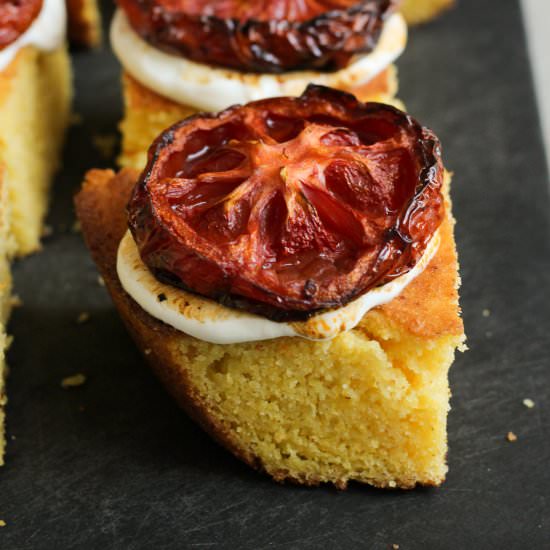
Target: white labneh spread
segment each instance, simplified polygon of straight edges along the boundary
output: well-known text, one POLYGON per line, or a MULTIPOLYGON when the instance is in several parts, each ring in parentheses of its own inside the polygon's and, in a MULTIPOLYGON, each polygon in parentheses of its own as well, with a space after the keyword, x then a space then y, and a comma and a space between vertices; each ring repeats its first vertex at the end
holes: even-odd
POLYGON ((128 231, 120 243, 117 260, 117 270, 120 281, 126 292, 150 315, 180 331, 204 341, 220 344, 229 344, 264 340, 287 336, 300 337, 312 340, 325 340, 332 339, 340 333, 353 329, 370 309, 385 304, 397 297, 409 283, 423 271, 437 251, 440 239, 438 231, 431 239, 425 252, 420 260, 412 270, 386 284, 369 291, 354 301, 340 308, 315 315, 306 321, 298 322, 276 322, 257 315, 229 308, 211 300, 158 281, 143 262, 131 233, 128 231))
POLYGON ((28 29, 13 42, 6 47, 0 50, 0 71, 6 68, 11 62, 22 48, 26 46, 33 46, 42 51, 53 51, 60 47, 64 42, 66 37, 66 30, 67 18, 66 13, 65 0, 44 0, 41 11, 28 29))
POLYGON ((357 56, 347 67, 335 72, 302 71, 279 74, 266 74, 244 73, 197 63, 182 57, 166 53, 148 44, 131 27, 124 13, 119 9, 115 15, 111 28, 111 41, 113 49, 126 71, 139 82, 151 90, 178 103, 189 105, 198 110, 219 111, 231 105, 280 96, 299 96, 310 82, 342 89, 348 89, 368 83, 392 63, 404 50, 407 39, 406 23, 400 14, 394 14, 386 22, 376 48, 370 53, 357 56))

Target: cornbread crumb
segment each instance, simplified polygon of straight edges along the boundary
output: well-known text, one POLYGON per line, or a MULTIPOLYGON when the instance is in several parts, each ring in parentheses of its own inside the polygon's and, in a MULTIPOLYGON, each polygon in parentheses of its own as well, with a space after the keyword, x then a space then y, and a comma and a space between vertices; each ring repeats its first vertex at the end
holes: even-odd
POLYGON ((528 398, 527 398, 523 400, 523 405, 528 408, 531 409, 535 407, 535 403, 532 399, 528 398))
POLYGON ((399 550, 400 547, 399 544, 392 544, 392 550, 399 550))
POLYGON ((117 136, 114 134, 94 134, 92 137, 92 142, 95 148, 104 159, 112 159, 114 155, 117 143, 117 136))
POLYGON ((23 302, 19 295, 15 294, 10 297, 10 299, 9 304, 11 308, 18 308, 22 306, 23 302))
POLYGON ((43 226, 41 234, 41 238, 48 238, 52 236, 54 231, 52 226, 46 224, 46 225, 43 226))
POLYGON ((4 527, 6 526, 6 522, 4 520, 0 520, 0 527, 4 527))
POLYGON ((77 318, 77 323, 79 324, 83 324, 89 321, 90 317, 90 314, 87 312, 81 312, 77 318))
POLYGON ((150 355, 152 352, 153 351, 149 348, 148 348, 144 350, 144 354, 146 355, 150 355))
POLYGON ((73 112, 70 114, 69 123, 72 126, 78 126, 82 124, 83 120, 82 115, 76 112, 73 112))
POLYGON ((98 275, 98 279, 97 279, 99 286, 104 287, 105 287, 105 282, 102 276, 100 275, 98 275))
POLYGON ((65 389, 82 386, 86 381, 86 376, 80 373, 71 376, 65 377, 61 382, 61 387, 65 389))
POLYGON ((513 442, 517 441, 518 438, 516 434, 515 433, 510 431, 507 435, 506 438, 509 442, 513 442))
POLYGON ((486 318, 490 317, 491 313, 489 309, 483 309, 482 314, 482 316, 486 318))

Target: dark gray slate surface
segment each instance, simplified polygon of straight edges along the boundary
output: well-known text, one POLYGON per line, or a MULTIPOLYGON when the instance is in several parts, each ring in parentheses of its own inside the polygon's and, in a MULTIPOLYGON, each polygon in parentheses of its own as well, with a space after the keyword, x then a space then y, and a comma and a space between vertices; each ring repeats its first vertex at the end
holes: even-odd
POLYGON ((442 489, 384 492, 354 485, 344 494, 330 488, 310 489, 282 487, 253 472, 216 445, 180 412, 148 371, 116 316, 78 234, 72 233, 72 195, 87 167, 109 165, 92 148, 91 134, 112 132, 120 112, 118 68, 108 51, 75 54, 77 109, 85 122, 71 131, 64 170, 57 181, 50 221, 54 231, 43 252, 15 266, 17 289, 26 305, 14 314, 11 330, 17 336, 10 354, 8 429, 10 436, 6 465, 0 472, 0 517, 9 524, 0 531, 1 549, 128 548, 303 548, 387 548, 394 542, 402 549, 451 548, 515 549, 550 548, 550 267, 548 187, 517 1, 462 0, 460 8, 437 22, 412 32, 408 51, 400 63, 402 94, 412 113, 435 129, 444 142, 447 165, 456 171, 454 193, 463 280, 462 299, 471 352, 459 357, 451 374, 454 395, 449 427, 449 479, 442 489), (60 379, 77 371, 88 375, 88 384, 71 392, 60 389, 60 379), (81 311, 91 312, 91 322, 80 326, 74 322, 81 311), (518 435, 517 443, 508 443, 504 437, 510 429, 518 435), (531 411, 521 404, 527 396, 537 403, 531 411))

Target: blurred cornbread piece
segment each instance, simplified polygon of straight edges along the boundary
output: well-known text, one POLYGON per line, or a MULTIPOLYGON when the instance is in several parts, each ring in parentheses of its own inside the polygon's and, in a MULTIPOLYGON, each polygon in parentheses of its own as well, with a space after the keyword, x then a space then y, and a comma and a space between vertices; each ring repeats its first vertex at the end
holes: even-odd
POLYGON ((69 119, 71 92, 71 78, 69 57, 64 46, 52 52, 43 52, 31 46, 21 48, 10 64, 0 73, 0 160, 5 169, 5 183, 7 187, 11 211, 11 230, 17 243, 17 253, 23 255, 39 249, 42 226, 48 203, 48 191, 53 176, 59 164, 64 134, 69 119))
POLYGON ((451 8, 454 4, 456 0, 404 0, 401 6, 401 10, 407 22, 411 25, 427 22, 436 17, 445 10, 451 8))
MULTIPOLYGON (((122 150, 119 159, 120 166, 141 169, 145 166, 148 147, 162 131, 173 124, 198 112, 198 110, 189 105, 177 103, 158 94, 137 81, 125 71, 122 80, 123 88, 124 110, 124 117, 120 125, 122 136, 122 150)), ((353 94, 362 101, 377 101, 401 106, 400 102, 394 99, 398 87, 396 66, 390 66, 367 84, 347 91, 353 94)))
POLYGON ((0 165, 0 465, 3 464, 4 451, 5 445, 5 416, 4 409, 6 402, 5 380, 7 373, 7 368, 5 360, 5 356, 9 341, 9 338, 6 331, 6 327, 11 307, 11 278, 9 266, 9 261, 13 254, 16 245, 10 235, 9 228, 9 214, 10 210, 8 200, 7 188, 3 177, 4 171, 0 165))
MULTIPOLYGON (((71 81, 70 62, 65 45, 61 44, 58 48, 47 52, 31 45, 20 47, 12 58, 10 52, 0 71, 0 317, 0 465, 3 461, 5 443, 4 434, 4 407, 6 402, 5 381, 7 373, 5 355, 9 340, 6 331, 6 327, 12 303, 9 261, 15 254, 23 255, 39 249, 44 216, 47 208, 49 186, 59 163, 65 130, 68 123, 71 95, 71 81)), ((44 39, 45 44, 49 43, 55 35, 43 37, 53 28, 48 29, 43 21, 42 26, 29 41, 44 39)), ((53 22, 61 23, 57 18, 53 22)))
POLYGON ((101 17, 97 0, 67 0, 68 28, 68 33, 71 43, 79 46, 88 47, 94 47, 99 45, 101 41, 101 17))
POLYGON ((182 407, 215 438, 253 468, 265 471, 278 481, 289 480, 309 485, 330 482, 343 488, 351 479, 384 488, 438 485, 445 479, 447 445, 446 424, 449 401, 448 371, 457 348, 463 347, 464 335, 458 304, 458 270, 450 208, 441 229, 441 246, 428 267, 397 299, 368 313, 356 328, 324 343, 295 338, 283 338, 259 342, 228 345, 211 344, 186 335, 151 317, 123 291, 116 273, 117 247, 127 228, 125 208, 138 173, 130 169, 118 173, 96 170, 89 172, 75 202, 84 237, 121 316, 142 352, 166 387, 182 407))

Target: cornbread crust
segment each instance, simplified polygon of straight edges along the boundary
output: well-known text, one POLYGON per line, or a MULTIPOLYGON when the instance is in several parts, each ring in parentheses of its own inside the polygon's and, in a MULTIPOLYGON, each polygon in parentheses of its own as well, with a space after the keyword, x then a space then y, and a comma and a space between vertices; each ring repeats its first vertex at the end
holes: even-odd
MULTIPOLYGON (((447 195, 447 216, 440 228, 441 243, 437 253, 421 275, 414 280, 398 297, 380 308, 384 315, 396 323, 405 327, 408 332, 422 338, 429 339, 451 334, 457 336, 464 334, 464 328, 460 312, 458 295, 459 279, 457 266, 458 260, 453 236, 455 220, 450 213, 450 201, 447 195)), ((446 185, 450 183, 450 175, 448 175, 446 185)))
MULTIPOLYGON (((145 166, 146 154, 149 146, 162 131, 173 124, 198 112, 191 106, 177 103, 156 93, 139 82, 126 72, 123 72, 122 81, 125 112, 124 117, 120 124, 120 128, 122 135, 122 150, 119 159, 119 164, 124 167, 141 169, 145 166)), ((368 83, 348 91, 354 94, 362 101, 376 101, 393 104, 400 106, 400 102, 394 100, 398 85, 396 68, 392 65, 368 83)))
POLYGON ((59 163, 65 130, 69 120, 71 93, 71 77, 69 57, 65 45, 52 52, 42 52, 31 46, 21 49, 11 63, 0 74, 0 163, 5 166, 11 213, 11 230, 18 244, 18 254, 23 255, 39 249, 43 218, 47 210, 49 185, 59 163))
POLYGON ((160 379, 182 407, 217 440, 252 467, 266 471, 277 481, 288 480, 308 485, 330 482, 344 488, 349 480, 356 480, 377 486, 411 488, 418 484, 437 485, 444 481, 446 470, 446 419, 449 395, 447 373, 456 348, 464 341, 457 300, 457 267, 450 217, 442 228, 442 245, 431 267, 405 289, 399 308, 384 306, 368 313, 359 327, 328 342, 311 342, 296 338, 284 338, 258 343, 223 346, 202 342, 177 331, 148 315, 122 289, 116 271, 117 247, 127 228, 125 206, 138 174, 133 170, 124 170, 116 176, 112 171, 94 170, 88 173, 82 190, 75 199, 84 236, 114 302, 131 334, 160 379), (445 306, 452 311, 440 321, 417 323, 416 318, 443 312, 445 306), (359 441, 341 440, 340 433, 347 428, 360 435, 359 441), (248 401, 235 398, 250 391, 257 400, 250 411, 248 401), (278 375, 287 387, 274 389, 269 380, 278 375), (424 294, 427 280, 432 287, 440 289, 444 295, 424 294), (318 422, 327 436, 311 431, 309 421, 318 422), (292 394, 297 391, 307 395, 293 402, 292 394), (281 420, 281 428, 273 424, 272 414, 281 420), (443 262, 453 262, 449 269, 443 268, 443 262), (323 363, 330 360, 329 369, 323 370, 323 363), (293 408, 304 405, 305 413, 293 408), (352 449, 359 444, 359 455, 352 449), (334 423, 335 435, 329 429, 334 423))
POLYGON ((0 165, 0 465, 4 464, 5 434, 5 417, 4 408, 7 401, 5 386, 5 381, 7 374, 7 366, 5 360, 5 354, 10 340, 6 331, 6 326, 9 316, 11 308, 11 277, 9 267, 9 262, 14 252, 15 244, 9 234, 9 207, 7 189, 3 177, 4 171, 0 165))
POLYGON ((101 41, 101 17, 97 0, 66 0, 68 19, 68 29, 69 39, 72 44, 85 47, 95 47, 99 45, 101 41))
POLYGON ((427 22, 433 19, 439 15, 444 11, 454 6, 455 0, 404 0, 400 8, 408 24, 413 25, 427 22))

